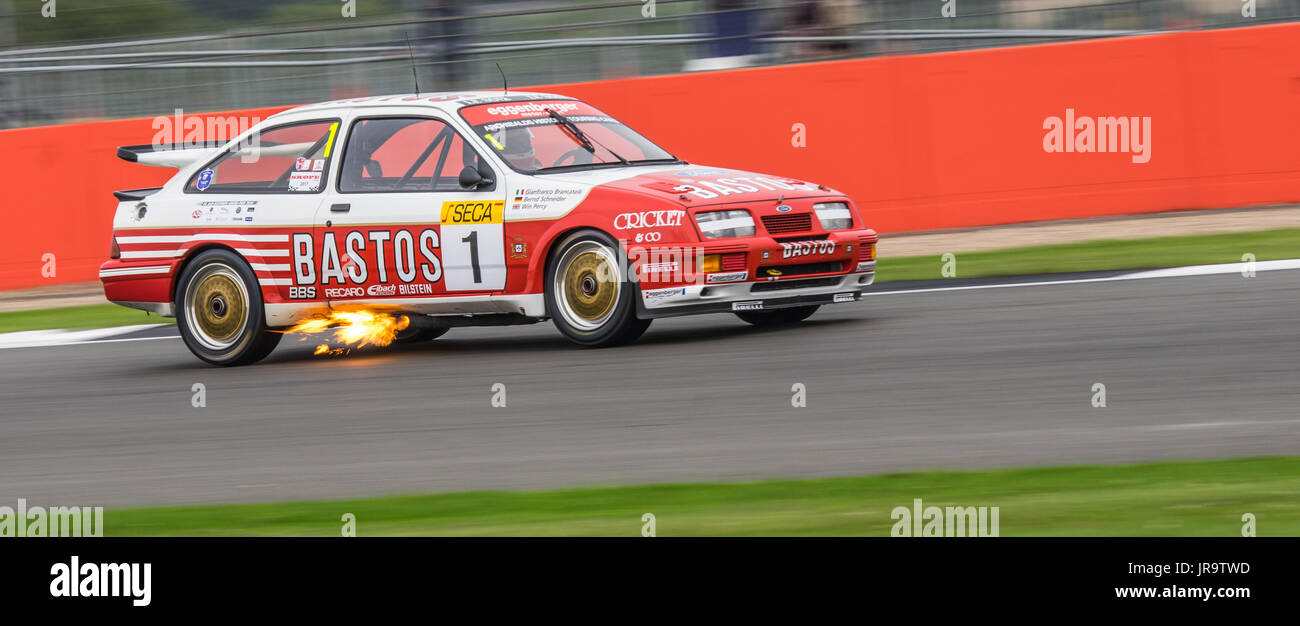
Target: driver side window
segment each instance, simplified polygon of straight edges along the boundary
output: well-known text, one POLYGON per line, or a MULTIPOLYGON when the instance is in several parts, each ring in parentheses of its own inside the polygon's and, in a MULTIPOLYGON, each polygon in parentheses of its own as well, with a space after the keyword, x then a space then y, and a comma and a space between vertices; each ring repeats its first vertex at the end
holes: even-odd
POLYGON ((459 182, 459 174, 466 167, 480 168, 482 157, 450 126, 441 120, 430 118, 372 118, 355 121, 348 138, 340 172, 339 191, 345 193, 363 193, 464 191, 459 182))

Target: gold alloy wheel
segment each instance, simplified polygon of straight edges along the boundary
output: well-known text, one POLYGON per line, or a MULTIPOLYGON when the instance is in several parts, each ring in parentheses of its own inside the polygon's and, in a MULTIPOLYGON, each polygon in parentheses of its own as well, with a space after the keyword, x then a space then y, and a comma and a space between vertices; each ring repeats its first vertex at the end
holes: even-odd
POLYGON ((188 283, 185 301, 187 326, 196 339, 207 348, 214 350, 225 350, 236 344, 241 338, 248 323, 248 295, 242 279, 234 269, 222 263, 213 263, 202 267, 188 283))
POLYGON ((614 313, 622 287, 622 274, 616 257, 610 249, 596 241, 582 241, 566 250, 557 265, 554 284, 558 312, 569 325, 580 330, 595 330, 604 324, 614 313))

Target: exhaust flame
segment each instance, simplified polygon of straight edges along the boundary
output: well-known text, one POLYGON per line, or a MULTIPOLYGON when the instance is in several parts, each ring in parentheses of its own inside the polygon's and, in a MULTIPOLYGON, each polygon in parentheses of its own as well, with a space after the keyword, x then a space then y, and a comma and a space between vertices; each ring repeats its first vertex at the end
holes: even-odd
POLYGON ((343 355, 349 353, 351 348, 369 345, 384 346, 391 344, 398 333, 409 326, 410 320, 408 316, 364 311, 348 311, 346 312, 332 312, 326 316, 322 316, 301 322, 286 330, 285 334, 294 333, 312 334, 333 329, 335 340, 344 345, 332 348, 329 344, 321 344, 316 347, 314 355, 343 355))
POLYGON ((314 355, 342 356, 350 353, 350 349, 341 347, 339 348, 332 348, 327 344, 320 344, 314 351, 314 355))

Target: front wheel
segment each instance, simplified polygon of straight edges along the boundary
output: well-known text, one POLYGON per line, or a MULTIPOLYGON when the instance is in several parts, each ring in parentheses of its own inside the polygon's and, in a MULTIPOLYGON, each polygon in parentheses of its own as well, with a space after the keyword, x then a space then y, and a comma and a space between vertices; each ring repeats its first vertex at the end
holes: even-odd
POLYGON ((556 245, 547 268, 545 297, 547 308, 557 329, 573 342, 590 347, 607 347, 625 344, 635 340, 649 327, 651 321, 636 318, 635 298, 639 297, 637 285, 627 279, 627 268, 617 253, 617 244, 604 233, 587 230, 571 234, 556 245))
POLYGON ((812 315, 818 310, 820 305, 811 305, 778 309, 767 311, 740 311, 735 313, 741 320, 756 326, 768 326, 794 324, 803 321, 812 315))
POLYGON ((200 359, 212 364, 226 366, 253 363, 270 354, 281 338, 281 334, 267 329, 262 296, 256 275, 243 259, 229 250, 215 249, 202 252, 187 265, 177 284, 175 304, 178 330, 188 348, 200 359))

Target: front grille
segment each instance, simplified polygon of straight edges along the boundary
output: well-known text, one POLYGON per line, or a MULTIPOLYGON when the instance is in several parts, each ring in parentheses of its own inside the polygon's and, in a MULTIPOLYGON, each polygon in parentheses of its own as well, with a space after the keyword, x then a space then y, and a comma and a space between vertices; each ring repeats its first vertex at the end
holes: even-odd
POLYGON ((745 270, 746 264, 746 253, 729 253, 721 255, 720 266, 720 271, 725 272, 732 272, 745 270))
POLYGON ((769 215, 761 217, 763 224, 768 233, 774 234, 802 232, 811 230, 811 214, 807 213, 799 214, 769 215))
POLYGON ((827 240, 830 236, 828 232, 821 234, 808 234, 773 238, 778 242, 811 241, 827 240))
POLYGON ((745 252, 749 247, 745 244, 719 245, 713 242, 709 242, 710 244, 704 253, 707 255, 712 254, 725 254, 733 252, 745 252))
POLYGON ((833 286, 837 285, 841 282, 841 277, 829 277, 822 278, 788 281, 782 281, 764 282, 756 283, 751 286, 751 293, 768 292, 774 291, 833 286))
POLYGON ((780 276, 784 277, 817 274, 841 272, 843 268, 843 261, 836 261, 832 262, 825 262, 759 267, 755 279, 763 279, 773 276, 780 276), (769 274, 768 269, 777 270, 780 274, 769 274))

